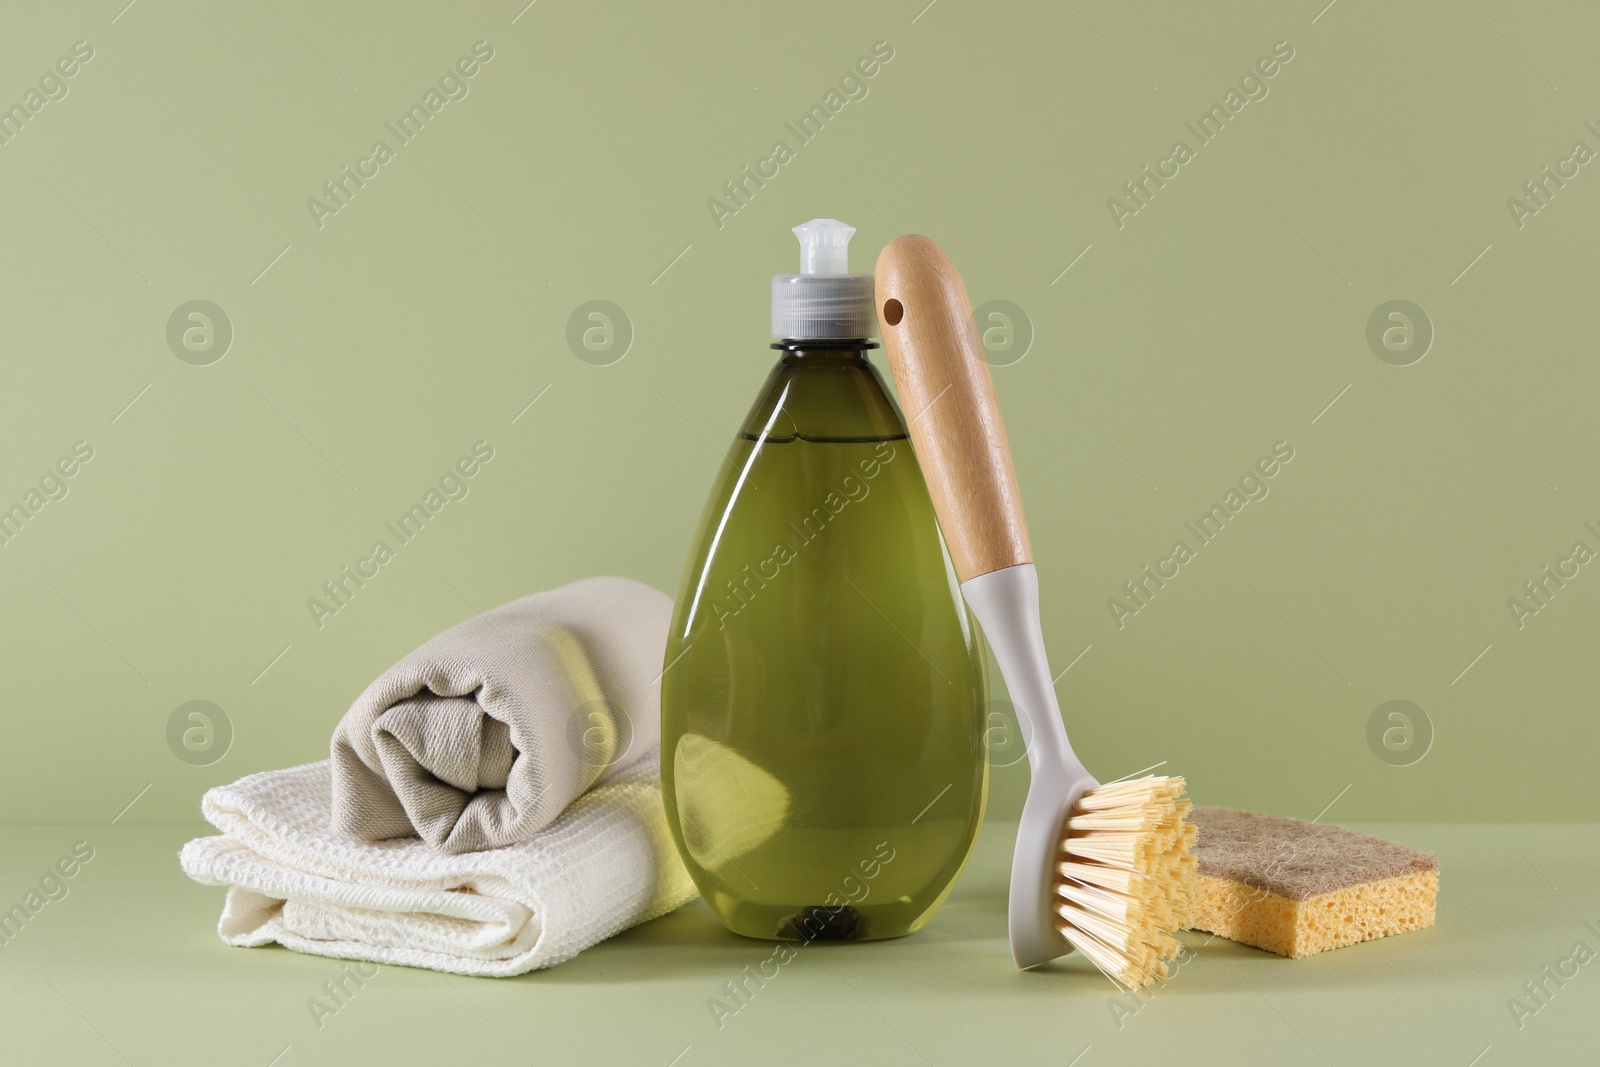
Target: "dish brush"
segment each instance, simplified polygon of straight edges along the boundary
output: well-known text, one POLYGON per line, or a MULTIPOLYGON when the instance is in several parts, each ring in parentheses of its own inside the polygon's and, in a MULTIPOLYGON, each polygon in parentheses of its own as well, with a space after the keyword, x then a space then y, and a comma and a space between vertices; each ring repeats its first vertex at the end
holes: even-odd
POLYGON ((1174 932, 1187 926, 1196 867, 1184 778, 1150 775, 1101 785, 1074 754, 1061 718, 1041 631, 1038 578, 1004 426, 964 285, 950 260, 933 241, 913 234, 892 241, 876 261, 875 290, 883 337, 919 460, 967 603, 984 629, 1012 699, 1031 734, 1027 750, 1032 775, 1015 846, 1009 897, 1009 929, 1012 955, 1019 969, 1037 966, 1077 949, 1113 980, 1136 989, 1168 974, 1167 961, 1181 950, 1174 932))

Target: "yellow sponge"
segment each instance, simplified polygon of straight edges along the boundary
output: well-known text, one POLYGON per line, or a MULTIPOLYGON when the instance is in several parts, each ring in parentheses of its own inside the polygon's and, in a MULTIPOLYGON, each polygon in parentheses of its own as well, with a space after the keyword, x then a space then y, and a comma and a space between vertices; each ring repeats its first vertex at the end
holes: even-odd
POLYGON ((1438 884, 1437 857, 1406 846, 1348 830, 1284 817, 1200 805, 1189 818, 1199 831, 1194 853, 1198 864, 1190 927, 1293 958, 1433 925, 1438 884))

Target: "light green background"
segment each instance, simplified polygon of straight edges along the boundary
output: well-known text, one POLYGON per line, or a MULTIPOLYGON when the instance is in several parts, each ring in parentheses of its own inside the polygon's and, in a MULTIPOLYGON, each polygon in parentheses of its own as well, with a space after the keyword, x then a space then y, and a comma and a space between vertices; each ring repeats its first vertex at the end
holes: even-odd
MULTIPOLYGON (((6 687, 0 816, 15 822, 110 820, 191 821, 205 786, 322 755, 334 721, 367 681, 424 638, 477 610, 588 574, 623 573, 671 590, 725 443, 766 373, 768 276, 794 268, 793 224, 828 214, 854 222, 859 269, 898 231, 932 234, 961 266, 976 303, 1002 298, 1024 308, 1036 337, 1026 359, 996 370, 1046 592, 1046 636, 1058 670, 1090 646, 1058 685, 1076 745, 1107 776, 1168 759, 1200 800, 1299 815, 1333 820, 1494 821, 1593 819, 1599 581, 1587 567, 1520 631, 1505 602, 1600 520, 1593 271, 1600 181, 1587 167, 1519 231, 1505 202, 1600 120, 1600 80, 1590 54, 1600 13, 1575 3, 1526 12, 1500 0, 1456 3, 1317 5, 934 4, 718 5, 696 0, 603 6, 560 3, 379 4, 106 2, 9 5, 0 19, 0 102, 17 99, 78 40, 95 56, 0 154, 1 503, 11 504, 79 439, 96 457, 0 554, 6 687), (1106 603, 1280 439, 1296 456, 1222 535, 1119 631, 1106 603), (338 615, 315 627, 307 602, 479 439, 496 459, 338 615), (1106 203, 1282 39, 1295 58, 1121 230, 1106 203), (305 204, 482 39, 495 58, 320 230, 305 204), (854 101, 719 230, 705 204, 745 164, 753 164, 879 40, 895 53, 854 101), (1367 348, 1368 315, 1397 297, 1425 308, 1437 337, 1420 363, 1395 368, 1367 348), (592 367, 567 349, 568 315, 595 297, 624 307, 636 336, 620 363, 592 367), (167 717, 191 698, 220 704, 236 732, 225 758, 197 769, 168 751, 167 717), (1395 768, 1368 750, 1368 716, 1391 698, 1417 702, 1437 735, 1421 763, 1395 768), (193 298, 221 305, 236 333, 220 363, 191 367, 167 348, 167 318, 193 298)), ((995 813, 1013 813, 1026 780, 1019 766, 996 774, 995 813)))

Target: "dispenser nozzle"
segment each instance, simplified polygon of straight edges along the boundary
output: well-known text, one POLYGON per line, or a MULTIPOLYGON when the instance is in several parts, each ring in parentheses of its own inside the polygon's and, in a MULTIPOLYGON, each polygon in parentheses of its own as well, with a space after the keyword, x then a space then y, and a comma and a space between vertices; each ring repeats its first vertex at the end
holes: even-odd
POLYGON ((857 228, 834 219, 820 218, 792 228, 801 245, 801 261, 800 274, 805 275, 843 275, 848 273, 848 244, 857 228))

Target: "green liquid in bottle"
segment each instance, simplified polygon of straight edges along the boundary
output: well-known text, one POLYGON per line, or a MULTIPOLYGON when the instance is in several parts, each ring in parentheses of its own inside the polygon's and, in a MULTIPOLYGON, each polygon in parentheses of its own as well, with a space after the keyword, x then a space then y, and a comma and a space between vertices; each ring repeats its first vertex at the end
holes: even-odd
POLYGON ((746 936, 801 940, 893 938, 920 929, 947 895, 974 844, 986 799, 986 676, 979 632, 965 608, 904 423, 859 342, 789 342, 732 448, 707 505, 681 585, 662 678, 663 781, 671 833, 704 898, 728 928, 746 936))

